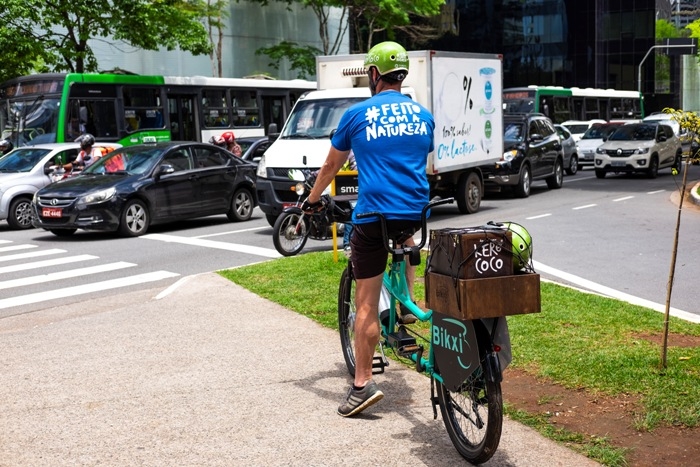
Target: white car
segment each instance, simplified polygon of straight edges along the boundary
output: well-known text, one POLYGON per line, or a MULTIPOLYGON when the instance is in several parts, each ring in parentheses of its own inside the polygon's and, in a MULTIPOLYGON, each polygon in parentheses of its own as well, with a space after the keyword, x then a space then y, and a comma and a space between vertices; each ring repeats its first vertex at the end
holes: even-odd
POLYGON ((682 153, 681 142, 670 126, 664 124, 650 123, 622 125, 614 131, 606 141, 597 148, 595 159, 595 173, 597 178, 605 178, 607 172, 621 173, 640 172, 646 173, 649 178, 656 178, 659 169, 668 168, 680 169, 682 153))
POLYGON ((573 120, 569 120, 562 123, 572 134, 575 141, 578 142, 586 131, 593 125, 597 123, 608 123, 604 120, 600 119, 594 119, 585 121, 573 120))
MULTIPOLYGON (((75 160, 80 150, 80 144, 72 143, 57 143, 18 147, 0 158, 0 220, 6 220, 12 229, 27 229, 32 227, 31 208, 31 201, 36 191, 52 182, 49 176, 51 165, 66 164, 75 160)), ((115 143, 95 143, 94 147, 103 148, 103 152, 107 152, 122 146, 115 143)))
POLYGON ((679 138, 683 136, 684 131, 681 129, 680 124, 673 119, 671 114, 663 112, 655 112, 650 115, 643 118, 642 121, 644 123, 662 123, 671 127, 675 133, 679 138))
POLYGON ((622 123, 608 123, 606 124, 596 124, 592 126, 586 131, 577 144, 579 159, 579 167, 593 167, 597 148, 610 136, 615 129, 622 125, 622 123))

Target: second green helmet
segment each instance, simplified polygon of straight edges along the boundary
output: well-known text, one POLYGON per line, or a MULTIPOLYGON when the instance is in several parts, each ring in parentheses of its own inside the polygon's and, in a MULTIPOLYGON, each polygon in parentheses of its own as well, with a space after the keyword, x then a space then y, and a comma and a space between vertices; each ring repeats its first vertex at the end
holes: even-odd
POLYGON ((400 44, 390 41, 386 41, 378 44, 371 48, 365 58, 364 67, 367 72, 372 66, 376 67, 381 76, 396 71, 404 71, 408 74, 409 66, 409 61, 407 52, 400 44))

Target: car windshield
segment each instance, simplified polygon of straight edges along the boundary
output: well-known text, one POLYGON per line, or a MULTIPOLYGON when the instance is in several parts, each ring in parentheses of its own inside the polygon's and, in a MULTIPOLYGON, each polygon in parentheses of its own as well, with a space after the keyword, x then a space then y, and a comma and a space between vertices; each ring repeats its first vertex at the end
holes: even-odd
POLYGON ((341 98, 337 99, 323 99, 302 101, 298 101, 287 121, 280 137, 282 139, 304 139, 329 138, 332 131, 336 129, 339 121, 344 112, 352 105, 366 99, 364 98, 341 98))
POLYGON ((86 174, 124 173, 130 175, 149 173, 159 161, 166 148, 160 147, 136 146, 131 146, 113 151, 100 159, 81 173, 86 174))
POLYGON ((589 125, 587 124, 566 124, 565 127, 568 128, 571 133, 576 134, 581 134, 585 132, 589 127, 589 125))
POLYGON ((656 125, 625 125, 616 129, 614 133, 610 136, 609 141, 643 141, 654 140, 656 136, 656 125))
POLYGON ((524 125, 521 123, 505 123, 504 134, 504 139, 510 141, 522 141, 524 133, 524 125))
POLYGON ((608 126, 596 125, 588 129, 584 134, 581 139, 583 140, 590 139, 602 139, 609 136, 618 126, 608 126))
POLYGON ((19 148, 0 158, 0 172, 29 172, 41 161, 44 156, 51 151, 48 149, 41 149, 35 148, 27 149, 19 148))

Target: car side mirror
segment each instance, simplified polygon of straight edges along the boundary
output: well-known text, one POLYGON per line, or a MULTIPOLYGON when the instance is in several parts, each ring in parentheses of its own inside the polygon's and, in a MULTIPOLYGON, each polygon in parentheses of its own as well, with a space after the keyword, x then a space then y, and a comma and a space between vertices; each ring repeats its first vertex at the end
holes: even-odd
POLYGON ((667 140, 667 138, 665 134, 660 134, 659 136, 658 134, 657 141, 659 142, 663 142, 667 140))
POLYGON ((530 135, 530 141, 533 142, 538 142, 543 140, 544 139, 542 135, 540 134, 535 133, 530 135))
POLYGON ((155 174, 157 179, 158 178, 164 175, 170 174, 175 172, 175 168, 170 164, 164 163, 159 166, 155 174))

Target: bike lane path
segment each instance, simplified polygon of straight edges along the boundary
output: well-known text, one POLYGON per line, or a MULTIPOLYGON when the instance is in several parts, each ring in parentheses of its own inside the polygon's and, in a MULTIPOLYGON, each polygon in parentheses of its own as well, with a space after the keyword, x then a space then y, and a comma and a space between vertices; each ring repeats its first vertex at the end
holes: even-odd
MULTIPOLYGON (((0 320, 0 352, 4 384, 0 386, 0 465, 118 465, 245 466, 298 465, 310 466, 371 465, 451 465, 464 463, 450 442, 441 417, 433 419, 429 379, 395 363, 376 379, 386 397, 357 418, 345 419, 335 413, 349 382, 337 333, 246 290, 213 273, 187 277, 165 291, 154 289, 125 293, 105 301, 93 300, 0 320)), ((523 425, 506 419, 499 450, 485 466, 593 466, 598 464, 543 437, 523 425)))

